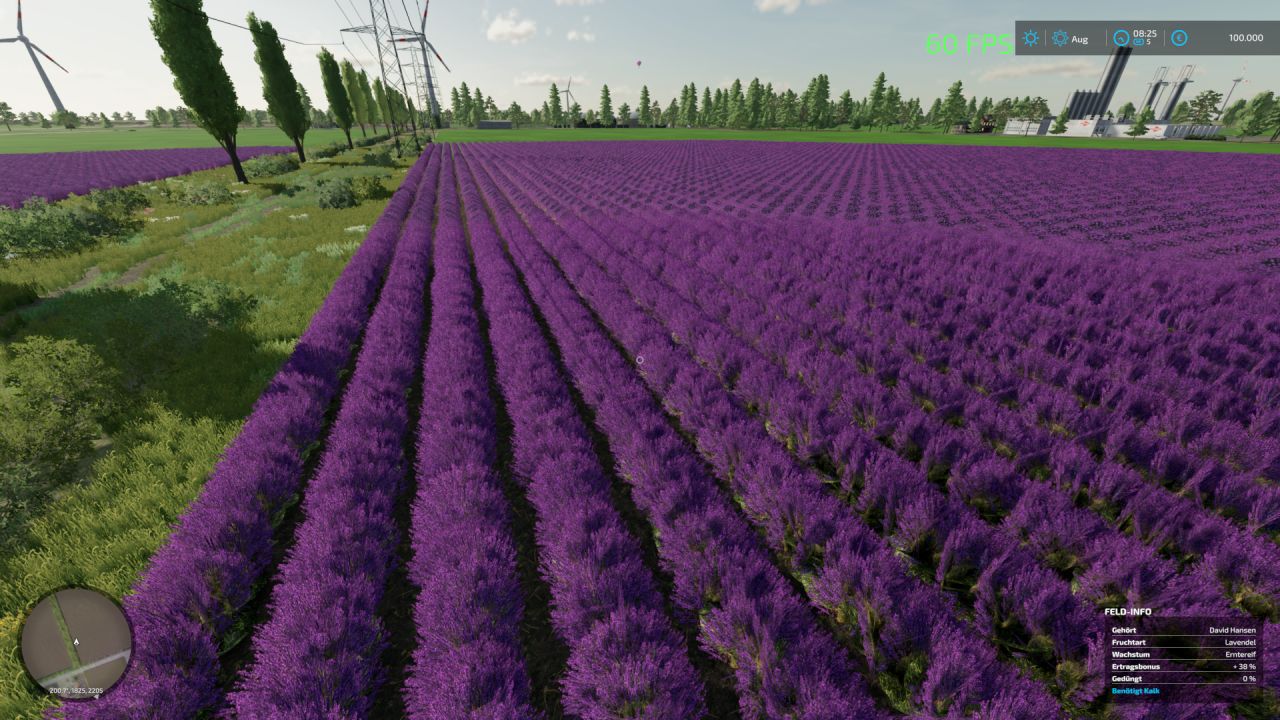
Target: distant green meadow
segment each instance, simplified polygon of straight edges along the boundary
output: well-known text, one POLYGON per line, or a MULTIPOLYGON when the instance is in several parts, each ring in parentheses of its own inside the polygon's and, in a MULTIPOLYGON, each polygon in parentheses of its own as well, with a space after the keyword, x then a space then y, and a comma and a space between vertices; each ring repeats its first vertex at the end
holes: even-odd
POLYGON ((997 134, 954 135, 933 131, 907 132, 903 131, 831 130, 754 130, 635 128, 611 129, 557 129, 539 128, 512 130, 479 130, 467 128, 441 130, 438 135, 439 141, 456 142, 639 140, 753 140, 757 141, 916 144, 975 146, 1036 147, 1167 150, 1207 152, 1280 153, 1280 143, 1224 141, 1144 140, 1125 138, 1072 138, 1053 136, 1005 136, 997 134))
MULTIPOLYGON (((0 154, 23 153, 71 152, 109 150, 160 149, 217 147, 217 142, 204 130, 197 128, 118 127, 107 129, 92 127, 73 130, 30 128, 14 125, 11 133, 0 127, 0 154)), ((279 128, 242 128, 238 134, 238 145, 243 147, 258 146, 293 146, 292 142, 279 128)), ((307 148, 316 148, 346 139, 343 132, 334 128, 308 131, 305 142, 307 148)), ((358 128, 353 135, 354 140, 361 137, 358 128)))
MULTIPOLYGON (((633 128, 611 129, 552 129, 542 127, 513 130, 446 129, 438 132, 438 140, 448 142, 647 140, 753 140, 759 141, 924 144, 987 146, 1169 150, 1204 152, 1280 153, 1280 143, 1227 141, 1143 140, 1124 138, 1073 138, 1050 136, 956 135, 933 131, 799 130, 756 130, 633 128)), ((12 132, 0 132, 0 154, 108 150, 208 147, 217 146, 212 137, 199 128, 80 128, 75 130, 14 127, 12 132)), ((293 144, 278 128, 241 128, 237 142, 242 146, 288 146, 293 144)), ((305 142, 309 149, 345 140, 341 130, 327 129, 308 131, 305 142)), ((353 131, 353 138, 362 137, 358 129, 353 131)))

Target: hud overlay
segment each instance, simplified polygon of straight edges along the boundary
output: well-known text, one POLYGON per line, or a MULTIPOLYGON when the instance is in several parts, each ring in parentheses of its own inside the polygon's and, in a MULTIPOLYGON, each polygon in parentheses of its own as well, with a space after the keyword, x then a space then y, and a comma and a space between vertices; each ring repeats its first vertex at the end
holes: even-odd
POLYGON ((32 678, 45 689, 66 699, 93 699, 112 687, 124 675, 131 652, 131 630, 121 608, 110 598, 95 590, 83 588, 66 588, 47 595, 37 604, 28 617, 22 631, 21 648, 23 661, 32 678))

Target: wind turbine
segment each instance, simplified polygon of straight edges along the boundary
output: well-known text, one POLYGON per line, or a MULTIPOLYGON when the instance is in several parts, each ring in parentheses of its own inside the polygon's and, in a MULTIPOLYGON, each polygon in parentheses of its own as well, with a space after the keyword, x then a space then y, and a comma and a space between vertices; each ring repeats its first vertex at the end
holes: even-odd
POLYGON ((1233 79, 1233 83, 1231 88, 1224 99, 1221 107, 1217 114, 1216 119, 1220 120, 1228 107, 1231 98, 1238 85, 1244 80, 1244 75, 1247 70, 1247 62, 1242 69, 1241 76, 1233 79))
MULTIPOLYGON (((576 99, 573 95, 571 89, 573 79, 571 75, 566 85, 566 89, 559 93, 566 96, 565 107, 564 109, 567 114, 573 106, 577 104, 576 99)), ((576 127, 577 118, 576 116, 571 119, 571 127, 576 127)))
POLYGON ((6 43, 19 42, 25 45, 33 63, 50 96, 57 111, 61 112, 66 111, 36 53, 40 54, 65 72, 69 73, 69 71, 32 42, 24 33, 21 5, 21 0, 17 1, 17 37, 0 39, 0 43, 6 43))
POLYGON ((435 87, 437 83, 431 59, 432 54, 447 71, 451 73, 450 69, 433 45, 426 39, 425 28, 428 17, 430 0, 426 0, 421 18, 419 31, 415 33, 397 31, 399 37, 395 37, 395 42, 417 42, 422 53, 425 78, 416 78, 420 82, 425 81, 429 106, 428 111, 432 119, 432 127, 438 127, 442 126, 440 109, 435 87))

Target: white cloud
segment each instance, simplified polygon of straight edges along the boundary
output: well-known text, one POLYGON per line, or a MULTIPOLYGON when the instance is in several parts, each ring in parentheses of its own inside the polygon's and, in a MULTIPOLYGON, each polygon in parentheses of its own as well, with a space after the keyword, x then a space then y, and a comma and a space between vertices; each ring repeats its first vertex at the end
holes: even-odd
POLYGON ((505 42, 513 44, 519 44, 529 39, 536 34, 537 28, 536 22, 530 19, 520 17, 518 10, 512 9, 496 16, 489 25, 487 32, 487 39, 493 42, 505 42))
POLYGON ((595 42, 597 36, 593 33, 588 31, 580 31, 575 29, 568 31, 566 36, 569 41, 580 41, 590 43, 595 42))
POLYGON ((555 4, 558 6, 588 6, 603 3, 604 0, 555 0, 555 4))
POLYGON ((526 73, 514 79, 514 84, 520 86, 549 86, 553 83, 558 84, 563 89, 567 84, 570 78, 575 85, 585 84, 587 81, 585 77, 574 75, 560 75, 549 73, 526 73))
POLYGON ((1068 59, 1058 61, 1035 63, 1018 63, 988 70, 981 77, 982 81, 1017 79, 1038 76, 1053 76, 1066 78, 1098 76, 1102 70, 1101 65, 1093 61, 1084 59, 1068 59))
POLYGON ((781 10, 786 14, 793 14, 803 5, 810 5, 810 6, 826 4, 830 0, 755 0, 755 6, 759 12, 769 12, 777 10, 781 10))

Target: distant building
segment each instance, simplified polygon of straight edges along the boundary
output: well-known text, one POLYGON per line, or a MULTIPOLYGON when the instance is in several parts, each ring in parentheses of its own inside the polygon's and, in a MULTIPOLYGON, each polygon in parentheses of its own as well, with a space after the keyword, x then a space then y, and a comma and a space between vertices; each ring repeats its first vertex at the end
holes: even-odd
POLYGON ((513 123, 509 120, 481 120, 478 125, 478 129, 483 130, 509 130, 513 129, 513 123))

